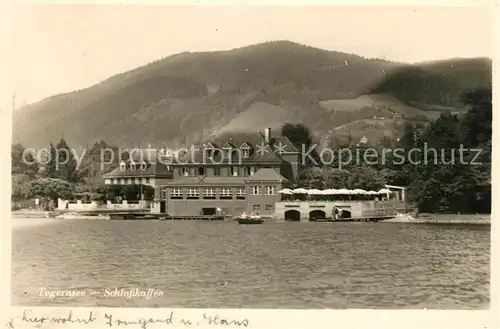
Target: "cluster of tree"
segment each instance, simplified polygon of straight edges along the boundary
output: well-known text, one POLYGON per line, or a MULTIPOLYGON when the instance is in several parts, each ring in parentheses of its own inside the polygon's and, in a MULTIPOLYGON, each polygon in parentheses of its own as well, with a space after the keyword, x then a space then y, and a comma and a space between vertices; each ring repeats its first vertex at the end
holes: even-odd
MULTIPOLYGON (((55 146, 52 142, 47 149, 35 156, 26 150, 22 144, 12 144, 11 155, 12 193, 12 201, 18 201, 37 198, 41 200, 42 204, 46 204, 50 201, 56 202, 58 198, 67 199, 78 198, 96 200, 105 200, 107 194, 99 191, 101 180, 101 175, 117 165, 118 159, 103 159, 101 164, 101 153, 108 156, 112 152, 101 152, 106 149, 118 150, 114 147, 110 146, 103 141, 94 144, 92 148, 84 150, 80 155, 76 155, 65 140, 61 139, 55 146), (80 156, 84 154, 79 164, 76 156, 80 156)), ((122 194, 118 193, 115 198, 127 196, 132 193, 125 190, 122 194)))
POLYGON ((492 91, 491 86, 487 88, 480 88, 463 94, 461 98, 464 103, 470 106, 470 110, 462 117, 445 113, 425 129, 421 131, 408 131, 402 140, 408 150, 411 146, 422 150, 420 163, 407 163, 393 169, 399 169, 410 188, 410 195, 417 206, 421 211, 484 212, 491 212, 491 154, 492 132, 492 91), (437 158, 435 153, 432 149, 437 150, 437 158))
MULTIPOLYGON (((453 115, 449 112, 443 112, 439 118, 426 126, 407 124, 402 137, 396 140, 387 139, 376 145, 362 145, 351 143, 335 145, 334 155, 345 155, 326 162, 320 162, 316 165, 310 162, 302 168, 297 185, 309 188, 358 188, 370 190, 379 188, 387 184, 405 186, 409 188, 409 198, 421 212, 456 212, 471 213, 482 212, 487 213, 491 211, 491 154, 492 132, 492 91, 491 86, 462 93, 461 101, 471 109, 463 116, 453 115), (374 149, 378 152, 374 159, 382 159, 386 160, 370 162, 348 161, 349 154, 360 154, 360 159, 367 159, 366 155, 369 151, 373 160, 374 149), (383 151, 391 147, 391 152, 383 151), (345 152, 336 152, 343 148, 345 152)), ((312 138, 307 128, 288 124, 282 128, 282 133, 294 143, 312 144, 312 138)), ((314 158, 322 152, 318 149, 314 158)))

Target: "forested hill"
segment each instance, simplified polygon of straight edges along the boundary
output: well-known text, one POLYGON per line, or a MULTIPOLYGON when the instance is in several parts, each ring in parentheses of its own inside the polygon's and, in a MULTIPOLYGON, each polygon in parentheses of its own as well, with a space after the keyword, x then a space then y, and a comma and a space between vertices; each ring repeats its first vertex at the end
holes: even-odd
MULTIPOLYGON (((101 140, 119 147, 145 147, 149 144, 154 147, 179 146, 187 142, 195 142, 216 131, 255 131, 264 125, 279 126, 285 122, 302 122, 316 135, 335 134, 335 128, 351 124, 360 124, 374 117, 392 117, 399 112, 404 120, 431 120, 444 107, 464 107, 458 100, 458 95, 471 86, 477 87, 491 83, 491 61, 483 59, 463 59, 411 65, 361 57, 356 55, 318 49, 286 41, 275 41, 226 51, 191 53, 183 53, 165 58, 130 71, 117 75, 89 88, 65 94, 54 96, 16 111, 13 120, 14 127, 13 139, 27 147, 45 147, 52 141, 56 141, 63 137, 75 148, 82 148, 101 140), (262 121, 262 113, 267 113, 272 122, 262 121), (362 95, 378 93, 367 101, 362 95), (244 118, 244 126, 239 118, 244 118)), ((396 129, 382 125, 375 137, 396 129)))
POLYGON ((458 59, 425 63, 401 68, 389 75, 372 89, 372 93, 389 93, 403 101, 413 104, 421 103, 455 107, 459 107, 463 105, 460 98, 463 92, 480 86, 486 86, 491 83, 492 68, 491 64, 491 60, 484 58, 476 58, 474 59, 458 59))

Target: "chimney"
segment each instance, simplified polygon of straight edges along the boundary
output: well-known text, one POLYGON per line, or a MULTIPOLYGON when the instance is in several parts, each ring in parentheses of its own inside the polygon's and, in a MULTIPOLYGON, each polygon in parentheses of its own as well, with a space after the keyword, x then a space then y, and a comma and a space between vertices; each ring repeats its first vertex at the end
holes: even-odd
POLYGON ((271 128, 269 127, 265 129, 265 134, 264 136, 267 143, 271 143, 271 128))

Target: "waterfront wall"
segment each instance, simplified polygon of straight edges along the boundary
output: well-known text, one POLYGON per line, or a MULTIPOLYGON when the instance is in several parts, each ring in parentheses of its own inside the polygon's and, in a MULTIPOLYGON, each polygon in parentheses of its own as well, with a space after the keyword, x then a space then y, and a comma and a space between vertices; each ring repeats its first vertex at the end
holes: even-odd
POLYGON ((80 200, 74 201, 70 201, 58 199, 58 210, 82 211, 89 210, 132 210, 149 209, 150 205, 150 201, 139 201, 135 203, 130 203, 125 200, 119 203, 113 203, 110 201, 104 204, 100 202, 94 201, 89 202, 91 203, 85 203, 80 200))
POLYGON ((374 217, 381 217, 387 215, 395 215, 399 212, 404 211, 405 205, 404 201, 394 200, 386 201, 284 201, 276 202, 275 207, 275 218, 283 220, 287 219, 290 220, 310 221, 311 217, 324 218, 331 218, 335 206, 348 212, 351 218, 374 217))

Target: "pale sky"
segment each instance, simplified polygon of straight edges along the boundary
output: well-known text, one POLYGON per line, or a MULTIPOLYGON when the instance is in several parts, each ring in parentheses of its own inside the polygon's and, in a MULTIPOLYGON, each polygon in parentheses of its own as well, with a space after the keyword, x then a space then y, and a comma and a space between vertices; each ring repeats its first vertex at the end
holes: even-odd
POLYGON ((18 106, 25 102, 30 103, 52 95, 88 87, 109 77, 176 53, 187 51, 225 50, 271 40, 288 40, 324 49, 353 53, 366 57, 375 57, 404 62, 412 62, 459 57, 492 57, 492 16, 488 8, 359 7, 256 7, 228 6, 224 7, 108 5, 26 5, 17 7, 13 16, 13 80, 18 106))

